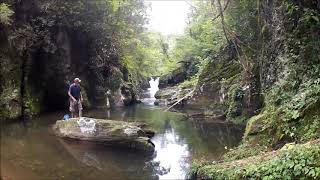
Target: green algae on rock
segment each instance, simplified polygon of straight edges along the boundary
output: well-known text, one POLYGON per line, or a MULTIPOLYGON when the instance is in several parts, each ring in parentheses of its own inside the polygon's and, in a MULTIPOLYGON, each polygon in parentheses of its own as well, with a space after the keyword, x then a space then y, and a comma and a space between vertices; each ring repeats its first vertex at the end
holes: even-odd
POLYGON ((88 118, 85 117, 80 119, 86 122, 90 122, 93 128, 82 129, 87 127, 84 125, 80 124, 79 118, 73 118, 67 121, 63 120, 58 120, 53 127, 54 134, 60 137, 78 140, 93 142, 109 146, 115 146, 128 148, 149 153, 154 153, 154 144, 150 140, 148 136, 149 133, 145 131, 136 124, 138 123, 132 123, 120 121, 88 118))

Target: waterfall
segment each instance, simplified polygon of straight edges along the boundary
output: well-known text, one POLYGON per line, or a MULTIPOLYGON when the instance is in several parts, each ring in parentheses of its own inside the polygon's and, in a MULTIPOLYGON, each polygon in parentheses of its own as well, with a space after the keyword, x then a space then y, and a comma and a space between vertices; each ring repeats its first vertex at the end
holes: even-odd
POLYGON ((151 77, 151 80, 149 82, 150 88, 148 88, 149 94, 150 94, 150 98, 156 98, 154 97, 156 93, 159 89, 158 87, 159 83, 159 77, 155 78, 155 79, 151 77))
POLYGON ((147 91, 148 97, 143 99, 142 98, 142 102, 145 104, 150 105, 154 105, 155 100, 156 100, 155 96, 156 92, 160 89, 158 88, 159 82, 159 77, 153 78, 152 76, 149 82, 150 88, 149 87, 147 91))

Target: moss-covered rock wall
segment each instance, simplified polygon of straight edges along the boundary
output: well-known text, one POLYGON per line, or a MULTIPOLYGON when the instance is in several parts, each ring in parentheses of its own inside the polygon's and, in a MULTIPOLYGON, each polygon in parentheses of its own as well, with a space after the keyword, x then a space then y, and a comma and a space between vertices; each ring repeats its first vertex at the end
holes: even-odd
POLYGON ((274 1, 264 5, 264 14, 263 16, 266 23, 265 42, 261 59, 262 63, 260 68, 261 78, 261 86, 265 97, 264 106, 260 114, 250 119, 247 128, 246 134, 244 139, 249 142, 259 142, 268 146, 278 147, 287 142, 297 141, 300 142, 307 140, 316 138, 320 136, 320 129, 318 125, 320 121, 319 88, 320 90, 319 78, 320 66, 319 49, 320 45, 319 34, 319 27, 320 23, 318 19, 320 14, 319 7, 319 2, 312 1, 308 2, 274 1))
MULTIPOLYGON (((297 179, 301 178, 314 179, 319 179, 319 157, 317 156, 319 149, 320 127, 320 58, 319 54, 320 36, 319 30, 320 20, 320 5, 318 1, 266 1, 260 4, 259 10, 261 19, 264 24, 260 39, 261 46, 255 55, 259 73, 258 80, 260 87, 260 94, 264 97, 261 109, 253 116, 247 119, 247 124, 242 144, 224 155, 223 162, 215 163, 206 162, 202 164, 195 163, 193 174, 196 178, 213 179, 297 179)), ((228 93, 246 97, 245 93, 241 93, 237 90, 228 93)), ((246 79, 245 73, 241 75, 242 81, 246 79)), ((237 106, 237 101, 232 102, 237 106)))
POLYGON ((94 105, 106 105, 107 91, 118 92, 122 89, 119 96, 129 98, 120 99, 121 105, 134 103, 135 97, 133 90, 128 92, 122 87, 134 88, 126 86, 129 80, 124 76, 127 72, 126 68, 120 62, 121 51, 119 47, 111 44, 113 38, 119 39, 121 37, 114 37, 114 32, 117 27, 111 25, 107 26, 105 16, 101 16, 101 12, 112 14, 112 4, 102 4, 107 7, 104 9, 99 9, 99 4, 85 1, 72 1, 68 2, 60 1, 40 1, 36 0, 24 1, 20 1, 6 0, 6 2, 14 13, 9 24, 0 24, 0 57, 1 59, 0 78, 1 85, 0 90, 0 114, 2 119, 10 119, 35 114, 44 111, 62 109, 68 110, 68 98, 67 94, 68 88, 75 77, 79 77, 82 81, 81 85, 84 98, 84 106, 87 108, 94 105), (111 27, 111 29, 106 29, 106 27, 111 27))
POLYGON ((0 91, 0 95, 1 99, 0 102, 1 108, 0 113, 1 117, 5 117, 14 118, 18 117, 21 113, 21 100, 20 96, 21 92, 21 80, 20 82, 21 74, 21 61, 19 57, 14 50, 15 49, 10 48, 9 43, 7 37, 7 33, 4 31, 0 31, 0 70, 0 85, 1 83, 0 91))
POLYGON ((247 76, 243 73, 243 69, 237 57, 236 52, 233 46, 229 45, 220 51, 220 53, 214 56, 205 66, 200 75, 195 92, 192 97, 187 102, 187 107, 190 108, 196 109, 208 116, 224 116, 229 120, 239 123, 245 122, 245 119, 253 115, 257 109, 261 106, 261 102, 259 98, 254 101, 249 99, 253 86, 247 85, 253 82, 254 78, 248 79, 247 76), (251 107, 253 103, 255 103, 255 108, 251 107))

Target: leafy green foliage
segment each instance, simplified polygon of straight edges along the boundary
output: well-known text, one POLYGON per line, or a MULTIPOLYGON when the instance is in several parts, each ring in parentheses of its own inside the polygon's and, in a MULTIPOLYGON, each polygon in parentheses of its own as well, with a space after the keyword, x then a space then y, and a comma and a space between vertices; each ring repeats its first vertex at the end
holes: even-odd
POLYGON ((244 95, 244 90, 243 92, 242 87, 239 87, 239 84, 235 84, 230 88, 228 96, 229 97, 228 104, 228 108, 226 113, 227 119, 234 118, 241 115, 241 112, 239 112, 241 109, 243 99, 244 95))
POLYGON ((197 43, 195 40, 188 36, 175 36, 171 37, 174 42, 174 44, 172 44, 173 48, 169 49, 169 59, 164 63, 164 67, 162 71, 165 73, 171 72, 176 69, 182 66, 183 66, 184 62, 197 61, 199 61, 199 57, 197 57, 196 53, 200 51, 197 50, 197 43))
MULTIPOLYGON (((9 67, 8 71, 17 74, 12 80, 1 76, 1 86, 0 95, 2 89, 9 89, 5 86, 13 86, 6 82, 17 82, 20 92, 17 98, 18 100, 23 99, 23 102, 17 102, 17 107, 21 106, 25 108, 23 111, 27 113, 38 112, 43 109, 36 106, 52 106, 39 100, 43 98, 52 96, 44 92, 45 90, 59 87, 57 94, 62 98, 53 98, 52 101, 58 100, 62 102, 65 94, 65 85, 70 78, 77 74, 90 81, 84 81, 83 85, 91 101, 100 101, 99 103, 105 100, 105 92, 108 90, 117 90, 129 80, 128 67, 120 61, 125 54, 126 42, 131 42, 136 36, 144 31, 144 26, 147 21, 146 16, 144 1, 140 0, 121 1, 115 0, 70 0, 66 1, 62 0, 38 0, 26 1, 4 0, 5 4, 1 3, 1 9, 0 13, 1 21, 0 25, 1 43, 5 48, 0 52, 1 61, 10 65, 17 64, 13 68, 9 67), (57 78, 55 83, 51 86, 52 83, 40 83, 41 81, 45 82, 52 77, 57 78), (6 25, 10 22, 9 18, 14 11, 16 16, 12 19, 10 27, 6 25), (40 73, 46 74, 43 76, 39 77, 40 73), (38 94, 41 96, 37 102, 38 94), (13 11, 9 11, 9 6, 13 11), (27 89, 30 85, 30 91, 27 89), (2 28, 5 24, 6 28, 2 28)), ((4 102, 8 104, 5 108, 10 107, 11 101, 4 102)), ((133 62, 138 61, 134 57, 133 62)))
POLYGON ((230 161, 237 160, 253 156, 255 156, 262 153, 263 152, 265 152, 269 149, 265 146, 261 146, 257 145, 254 146, 246 144, 242 144, 240 145, 234 149, 230 149, 223 157, 225 161, 230 161))
POLYGON ((281 79, 274 83, 272 87, 268 89, 265 94, 265 106, 262 112, 258 116, 253 118, 254 122, 250 120, 249 122, 254 124, 247 127, 246 139, 254 142, 259 140, 262 137, 266 137, 260 141, 270 146, 275 145, 280 142, 297 141, 304 141, 320 137, 319 118, 319 105, 320 101, 319 97, 320 87, 319 81, 320 65, 319 66, 320 57, 317 52, 319 52, 319 28, 315 28, 320 25, 317 19, 319 12, 313 6, 306 4, 302 6, 301 4, 289 1, 283 1, 279 8, 283 11, 283 21, 285 30, 282 35, 284 47, 282 53, 284 53, 283 57, 286 62, 285 66, 287 70, 282 73, 281 79), (258 132, 249 136, 255 127, 260 127, 258 132))
MULTIPOLYGON (((240 53, 245 61, 240 61, 243 68, 242 80, 248 80, 256 74, 255 68, 259 69, 261 77, 257 76, 263 88, 264 100, 264 106, 260 113, 253 117, 248 121, 245 135, 242 145, 228 152, 224 157, 225 162, 221 164, 206 162, 196 164, 192 170, 199 178, 208 179, 319 179, 319 164, 320 160, 319 153, 319 140, 316 144, 298 145, 293 148, 281 152, 274 158, 265 157, 263 153, 272 149, 277 149, 287 142, 303 142, 318 139, 320 135, 320 110, 320 81, 319 76, 320 72, 319 39, 319 3, 313 1, 301 3, 297 1, 279 1, 271 6, 264 1, 233 1, 225 12, 226 27, 231 36, 238 40, 240 53), (269 77, 275 74, 275 79, 268 85, 269 77), (281 30, 270 29, 279 26, 281 30), (263 162, 254 162, 263 159, 263 162), (251 156, 257 156, 257 159, 251 156)), ((231 86, 228 93, 230 102, 225 103, 229 106, 226 112, 231 118, 238 104, 233 100, 241 99, 241 89, 242 83, 231 86)), ((202 79, 206 79, 211 74, 216 73, 222 77, 224 72, 212 72, 218 68, 211 68, 202 79)), ((251 95, 261 93, 257 90, 253 89, 251 95)), ((246 99, 247 94, 243 94, 246 99)))
POLYGON ((288 1, 284 1, 281 7, 285 13, 284 20, 284 24, 285 30, 284 36, 287 42, 287 48, 289 72, 289 80, 293 83, 299 84, 306 79, 317 78, 320 72, 320 68, 319 64, 320 60, 318 53, 320 49, 319 33, 320 33, 319 27, 320 23, 319 21, 320 13, 318 9, 311 5, 306 4, 303 6, 299 3, 288 1))
MULTIPOLYGON (((194 77, 187 78, 188 82, 191 79, 192 82, 196 82, 199 76, 206 65, 211 60, 215 53, 219 52, 220 48, 224 46, 226 42, 222 34, 222 30, 219 24, 214 24, 211 19, 212 14, 211 3, 208 1, 195 1, 194 6, 191 11, 189 15, 189 22, 184 35, 174 36, 169 37, 168 44, 169 44, 168 57, 163 63, 163 67, 161 71, 162 74, 167 74, 170 72, 175 71, 182 68, 187 64, 194 64, 193 69, 185 69, 185 71, 191 71, 186 73, 194 77)), ((193 83, 194 85, 197 83, 193 83)))
POLYGON ((246 144, 253 144, 258 142, 262 145, 265 145, 269 147, 274 146, 281 142, 296 141, 301 142, 312 139, 319 138, 320 136, 320 126, 318 126, 320 121, 319 117, 320 91, 320 87, 317 80, 311 81, 302 84, 297 88, 291 89, 291 82, 283 82, 274 86, 270 93, 266 95, 266 105, 263 111, 258 115, 251 118, 248 123, 244 139, 246 144))
POLYGON ((196 76, 193 76, 192 78, 181 83, 179 85, 182 89, 191 88, 195 87, 198 82, 198 78, 197 80, 196 76))
POLYGON ((12 21, 11 17, 14 13, 7 4, 3 3, 1 3, 0 6, 0 24, 6 25, 10 25, 12 22, 12 21))
MULTIPOLYGON (((144 30, 144 25, 146 22, 146 8, 142 0, 123 1, 113 0, 95 0, 91 1, 79 0, 64 1, 60 0, 56 1, 46 0, 41 1, 35 1, 36 11, 40 11, 37 16, 30 16, 23 25, 14 23, 15 27, 10 34, 10 39, 12 44, 21 56, 27 56, 40 49, 48 53, 53 54, 57 53, 59 42, 63 41, 62 37, 54 33, 62 31, 66 31, 76 33, 82 33, 88 41, 88 50, 90 57, 86 63, 90 65, 91 74, 95 75, 94 79, 96 84, 105 86, 105 82, 120 82, 111 80, 112 76, 106 77, 105 75, 112 71, 113 66, 122 69, 126 69, 126 66, 120 68, 120 58, 125 55, 128 42, 132 42, 134 38, 144 30)), ((14 4, 13 0, 8 0, 8 4, 14 4)), ((133 58, 132 61, 139 61, 139 59, 133 58)), ((120 78, 124 78, 122 74, 120 74, 120 78)), ((107 86, 112 85, 107 83, 107 86)))
POLYGON ((213 15, 212 5, 210 1, 196 1, 194 7, 189 15, 189 25, 187 31, 190 37, 196 41, 196 45, 193 50, 204 59, 214 53, 219 51, 226 43, 220 24, 212 21, 213 15))
POLYGON ((192 166, 190 174, 198 178, 209 179, 318 179, 320 176, 320 149, 319 140, 299 145, 289 145, 277 152, 263 154, 238 161, 234 161, 221 163, 215 163, 217 162, 210 163, 203 161, 195 161, 192 166))
POLYGON ((129 69, 131 76, 132 80, 138 80, 143 77, 149 77, 153 75, 161 75, 163 65, 167 58, 166 51, 161 47, 165 46, 164 38, 161 34, 154 32, 142 32, 135 37, 131 39, 125 43, 124 51, 124 55, 122 57, 122 63, 129 69))
POLYGON ((304 146, 299 146, 290 150, 284 150, 275 158, 266 162, 264 162, 259 165, 254 165, 247 167, 244 171, 243 177, 250 179, 257 179, 261 178, 266 179, 316 179, 320 178, 320 148, 319 144, 313 145, 308 144, 304 146))

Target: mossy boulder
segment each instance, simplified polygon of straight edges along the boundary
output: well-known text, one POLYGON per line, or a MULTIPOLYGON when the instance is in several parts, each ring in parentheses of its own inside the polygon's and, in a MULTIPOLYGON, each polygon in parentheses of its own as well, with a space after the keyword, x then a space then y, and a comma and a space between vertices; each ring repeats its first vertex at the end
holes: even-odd
POLYGON ((73 118, 69 120, 58 120, 53 127, 54 134, 60 137, 78 140, 88 141, 110 146, 115 146, 128 148, 146 152, 150 153, 154 153, 154 144, 150 140, 149 132, 142 129, 139 124, 135 123, 131 123, 120 121, 98 119, 88 118, 84 117, 79 120, 79 118, 73 118))

